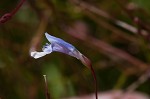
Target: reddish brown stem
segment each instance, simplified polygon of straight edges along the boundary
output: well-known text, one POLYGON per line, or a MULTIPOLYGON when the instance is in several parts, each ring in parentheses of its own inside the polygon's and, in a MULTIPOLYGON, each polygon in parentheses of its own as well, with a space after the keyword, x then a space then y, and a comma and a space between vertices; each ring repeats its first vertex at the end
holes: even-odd
POLYGON ((81 59, 80 59, 82 63, 86 66, 87 66, 87 69, 88 67, 91 71, 92 75, 94 79, 95 89, 95 95, 96 99, 98 99, 98 97, 97 92, 98 94, 97 89, 97 80, 95 72, 92 66, 92 64, 90 60, 86 57, 85 57, 83 54, 81 59))
POLYGON ((0 19, 0 23, 4 23, 11 19, 11 18, 15 13, 16 15, 16 13, 20 8, 26 0, 21 0, 21 1, 15 9, 9 13, 4 14, 0 19))
POLYGON ((21 0, 21 1, 15 9, 11 12, 12 16, 15 14, 16 14, 16 13, 21 7, 26 0, 21 0))
POLYGON ((96 99, 98 99, 98 95, 97 86, 97 80, 95 72, 91 64, 90 66, 91 72, 93 76, 94 80, 95 88, 95 95, 96 99))

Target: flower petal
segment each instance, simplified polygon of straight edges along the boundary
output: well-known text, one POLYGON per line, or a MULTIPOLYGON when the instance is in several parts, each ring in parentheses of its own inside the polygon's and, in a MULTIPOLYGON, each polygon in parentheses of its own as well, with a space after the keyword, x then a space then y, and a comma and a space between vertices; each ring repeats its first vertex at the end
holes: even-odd
POLYGON ((52 48, 51 44, 45 43, 47 44, 43 46, 42 51, 44 52, 51 53, 52 52, 52 48))
POLYGON ((72 45, 59 38, 52 36, 47 33, 45 33, 45 35, 47 39, 50 43, 58 43, 59 45, 63 45, 65 47, 69 49, 74 49, 76 48, 72 45))
POLYGON ((55 42, 61 42, 62 40, 61 39, 50 35, 46 32, 45 35, 48 41, 52 43, 55 42))
POLYGON ((31 56, 35 58, 35 59, 45 56, 45 55, 50 53, 45 52, 41 52, 33 51, 35 52, 31 52, 31 56))
POLYGON ((61 52, 67 54, 71 51, 73 51, 69 49, 65 46, 61 44, 57 43, 53 43, 52 46, 52 50, 54 51, 61 52))

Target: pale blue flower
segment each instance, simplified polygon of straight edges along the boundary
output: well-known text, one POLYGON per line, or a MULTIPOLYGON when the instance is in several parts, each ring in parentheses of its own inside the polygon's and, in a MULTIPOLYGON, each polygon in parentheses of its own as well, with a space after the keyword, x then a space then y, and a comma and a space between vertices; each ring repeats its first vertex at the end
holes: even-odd
POLYGON ((52 52, 59 52, 67 54, 76 58, 82 61, 82 64, 83 62, 86 66, 87 65, 85 61, 89 62, 88 61, 88 59, 82 54, 72 45, 59 38, 52 36, 47 33, 45 33, 45 35, 47 39, 50 43, 49 45, 47 42, 45 46, 43 46, 42 51, 42 52, 33 51, 31 52, 31 56, 35 58, 36 59, 44 56, 51 53, 52 52))
POLYGON ((98 99, 97 92, 97 82, 95 73, 93 68, 92 67, 91 61, 77 50, 74 46, 70 44, 59 38, 52 36, 47 33, 45 33, 45 35, 47 39, 50 43, 51 44, 45 43, 47 44, 43 47, 41 52, 33 51, 31 52, 31 56, 35 58, 36 59, 44 56, 51 53, 56 51, 57 52, 61 52, 74 57, 78 59, 86 66, 90 69, 94 78, 95 84, 95 93, 96 99, 98 99))

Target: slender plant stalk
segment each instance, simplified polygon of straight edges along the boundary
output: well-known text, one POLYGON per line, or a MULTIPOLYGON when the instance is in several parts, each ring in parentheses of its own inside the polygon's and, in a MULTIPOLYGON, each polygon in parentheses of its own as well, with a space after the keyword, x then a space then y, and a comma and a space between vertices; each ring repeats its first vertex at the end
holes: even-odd
POLYGON ((11 19, 12 16, 17 13, 17 12, 26 0, 21 0, 21 1, 14 10, 13 10, 9 13, 4 14, 0 19, 0 23, 4 23, 11 19))
POLYGON ((90 69, 94 79, 95 93, 95 95, 96 99, 98 99, 98 95, 97 92, 98 94, 97 87, 97 80, 95 72, 92 66, 92 64, 90 60, 90 59, 83 55, 82 56, 81 61, 86 67, 90 69))
POLYGON ((95 95, 96 99, 98 99, 98 95, 97 86, 97 80, 95 72, 92 66, 92 64, 90 67, 92 75, 93 75, 95 87, 95 95))
POLYGON ((17 12, 21 7, 26 0, 21 0, 19 4, 17 6, 11 13, 13 15, 17 13, 17 12))
POLYGON ((45 93, 46 99, 50 99, 50 95, 48 89, 48 85, 46 75, 42 75, 44 76, 45 84, 45 93))

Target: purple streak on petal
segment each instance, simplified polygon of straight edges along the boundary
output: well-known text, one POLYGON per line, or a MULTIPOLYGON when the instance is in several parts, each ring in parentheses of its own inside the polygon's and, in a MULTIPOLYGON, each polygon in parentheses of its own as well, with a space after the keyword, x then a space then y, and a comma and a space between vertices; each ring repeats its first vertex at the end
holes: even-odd
POLYGON ((75 49, 67 49, 69 48, 59 43, 55 43, 53 44, 52 45, 52 50, 58 52, 64 53, 77 58, 73 51, 75 49))
POLYGON ((43 52, 47 52, 48 54, 52 52, 52 48, 51 44, 46 43, 45 47, 44 45, 42 49, 43 52))

